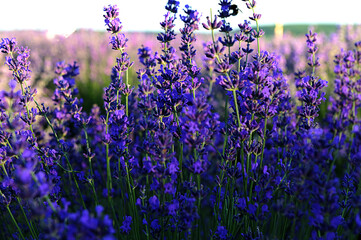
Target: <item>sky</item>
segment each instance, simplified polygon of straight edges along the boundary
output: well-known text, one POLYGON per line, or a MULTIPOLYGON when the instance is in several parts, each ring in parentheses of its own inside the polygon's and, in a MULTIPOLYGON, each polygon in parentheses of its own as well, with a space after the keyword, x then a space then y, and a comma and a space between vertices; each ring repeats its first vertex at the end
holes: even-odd
MULTIPOLYGON (((117 4, 120 9, 120 18, 123 24, 123 31, 160 31, 159 23, 163 20, 163 15, 167 12, 164 8, 167 0, 61 0, 0 0, 0 31, 32 29, 39 30, 46 30, 54 34, 60 34, 65 35, 70 34, 76 30, 81 28, 97 30, 105 30, 103 15, 103 7, 109 4, 117 4)), ((361 24, 361 17, 360 12, 361 0, 257 0, 256 12, 263 14, 259 24, 268 24, 307 23, 311 24, 322 23, 351 24, 361 24)), ((200 22, 205 22, 206 16, 210 15, 211 7, 214 15, 219 9, 218 0, 180 0, 182 10, 186 3, 203 14, 200 22)), ((251 12, 246 7, 244 3, 240 0, 233 0, 233 3, 237 4, 244 13, 235 16, 231 22, 234 26, 250 16, 251 12)))

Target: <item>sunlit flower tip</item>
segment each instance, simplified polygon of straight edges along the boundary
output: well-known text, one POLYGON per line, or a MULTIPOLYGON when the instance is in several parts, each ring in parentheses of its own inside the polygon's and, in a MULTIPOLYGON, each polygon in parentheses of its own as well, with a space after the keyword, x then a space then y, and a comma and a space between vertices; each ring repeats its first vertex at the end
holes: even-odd
POLYGON ((207 48, 205 52, 206 57, 211 59, 215 59, 218 56, 222 55, 225 50, 225 47, 224 46, 220 47, 219 44, 216 44, 213 48, 210 44, 207 48))
POLYGON ((168 0, 167 5, 166 3, 165 9, 168 10, 168 11, 176 14, 177 13, 180 2, 175 0, 168 0))
POLYGON ((105 24, 107 27, 106 31, 113 33, 111 34, 115 34, 121 31, 123 27, 121 24, 120 19, 118 18, 110 20, 109 19, 105 19, 105 24))
POLYGON ((202 23, 203 27, 208 30, 213 30, 211 29, 215 30, 221 27, 223 23, 223 21, 218 21, 218 18, 216 14, 214 17, 214 18, 213 22, 210 21, 210 17, 209 16, 205 17, 207 18, 207 23, 202 23))
POLYGON ((222 40, 222 37, 219 37, 218 41, 219 39, 219 43, 220 42, 224 45, 222 46, 228 47, 232 47, 234 45, 235 41, 235 39, 234 41, 231 35, 227 35, 229 36, 224 36, 222 40))
POLYGON ((355 42, 354 45, 355 46, 357 51, 361 51, 361 41, 357 41, 359 42, 355 42))
POLYGON ((200 15, 198 11, 197 10, 193 10, 189 5, 186 5, 184 11, 184 13, 187 15, 180 15, 181 20, 185 23, 185 25, 189 26, 193 31, 198 29, 198 24, 200 20, 200 15))
POLYGON ((118 9, 117 5, 108 5, 108 7, 104 7, 105 15, 102 15, 107 19, 114 19, 118 17, 119 15, 119 7, 118 9))
POLYGON ((311 41, 316 42, 317 40, 317 34, 316 32, 312 32, 312 30, 308 30, 310 31, 306 34, 305 35, 309 41, 311 41))
POLYGON ((252 27, 250 26, 250 22, 246 20, 245 19, 244 24, 238 24, 238 26, 240 29, 240 31, 245 33, 246 34, 250 33, 252 31, 252 27))
POLYGON ((228 23, 225 21, 223 21, 222 26, 221 26, 219 31, 221 32, 228 33, 232 31, 233 30, 231 26, 230 27, 230 23, 228 23))
POLYGON ((232 67, 228 62, 224 61, 222 62, 217 64, 217 68, 214 70, 218 73, 225 73, 229 72, 232 67))
POLYGON ((242 34, 235 33, 234 37, 235 39, 236 40, 240 42, 244 42, 247 41, 248 37, 242 34))
POLYGON ((116 71, 120 72, 124 72, 125 71, 131 67, 133 66, 134 62, 131 62, 128 54, 123 52, 120 58, 116 58, 116 63, 115 67, 114 67, 116 71))
POLYGON ((8 54, 13 52, 16 51, 17 47, 16 48, 17 43, 15 39, 16 38, 10 38, 12 39, 6 38, 2 38, 2 42, 0 44, 0 49, 2 53, 8 54))
POLYGON ((221 18, 227 18, 234 14, 234 7, 232 7, 232 0, 220 0, 219 5, 221 6, 221 10, 218 11, 219 15, 217 15, 221 18), (231 11, 233 12, 230 12, 231 11))
POLYGON ((231 53, 231 57, 236 61, 238 61, 244 57, 245 56, 244 52, 240 51, 236 51, 231 53))
POLYGON ((210 16, 205 17, 207 18, 207 23, 202 23, 202 26, 207 30, 211 30, 211 23, 209 17, 210 16))
POLYGON ((246 5, 248 9, 252 9, 255 8, 256 4, 256 1, 254 0, 251 1, 247 0, 241 0, 247 3, 246 4, 246 5))
POLYGON ((254 21, 256 21, 260 19, 261 18, 261 14, 259 14, 253 13, 253 16, 252 16, 248 18, 254 21))
POLYGON ((128 39, 126 38, 124 34, 119 34, 118 32, 118 34, 109 38, 110 39, 109 44, 111 44, 113 50, 117 50, 124 51, 125 47, 127 47, 127 45, 128 39))
POLYGON ((260 29, 258 32, 255 30, 251 32, 252 37, 255 38, 260 38, 261 37, 266 33, 262 30, 264 29, 260 29))

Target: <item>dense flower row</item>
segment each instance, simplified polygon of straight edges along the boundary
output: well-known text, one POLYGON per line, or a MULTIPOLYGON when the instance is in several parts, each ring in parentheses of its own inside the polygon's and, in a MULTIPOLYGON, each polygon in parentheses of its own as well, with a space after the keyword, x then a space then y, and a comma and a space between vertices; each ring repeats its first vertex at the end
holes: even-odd
POLYGON ((139 63, 143 66, 137 70, 138 88, 131 87, 128 71, 135 66, 128 55, 127 38, 123 33, 117 5, 104 7, 105 26, 109 34, 109 47, 118 54, 111 71, 111 82, 104 90, 104 106, 94 106, 90 112, 83 111, 83 100, 79 98, 75 80, 79 73, 79 64, 60 62, 56 65, 51 107, 38 102, 36 92, 28 83, 31 77, 30 50, 18 45, 14 38, 2 38, 0 49, 5 56, 5 63, 12 75, 10 91, 0 91, 0 180, 0 220, 12 219, 0 227, 1 239, 286 239, 356 239, 361 232, 361 136, 358 110, 361 102, 361 42, 356 42, 352 50, 341 50, 335 57, 335 89, 325 120, 319 117, 320 106, 326 98, 325 91, 328 82, 320 78, 317 37, 311 30, 306 36, 306 45, 308 50, 307 67, 298 71, 292 80, 284 75, 277 55, 261 49, 261 39, 264 33, 259 24, 262 15, 255 12, 256 1, 242 0, 252 14, 250 20, 254 22, 255 28, 246 20, 233 29, 227 20, 240 12, 237 5, 230 0, 220 0, 221 8, 216 16, 207 16, 207 22, 201 24, 200 13, 186 4, 183 14, 178 15, 179 1, 168 0, 161 31, 157 36, 161 51, 153 53, 149 47, 142 46, 138 51, 139 63), (196 32, 202 26, 211 32, 211 40, 205 44, 203 54, 195 50, 196 32), (182 22, 180 47, 175 46, 175 20, 178 16, 182 22), (295 82, 296 94, 291 94, 289 83, 295 82), (203 58, 203 66, 196 61, 197 56, 203 58), (216 29, 224 36, 215 38, 216 29))
MULTIPOLYGON (((53 89, 52 78, 54 77, 53 69, 58 61, 71 61, 76 60, 81 67, 77 79, 77 86, 79 90, 79 97, 85 99, 83 109, 89 112, 94 103, 102 107, 102 101, 103 87, 108 86, 110 81, 109 77, 116 53, 108 45, 108 35, 101 32, 86 30, 78 30, 66 38, 62 36, 57 36, 53 38, 48 38, 46 32, 36 31, 22 31, 0 32, 0 36, 15 36, 19 46, 27 46, 31 49, 32 75, 29 84, 37 88, 39 101, 44 101, 48 105, 52 103, 46 102, 53 89)), ((341 26, 332 34, 319 33, 317 42, 319 47, 318 53, 320 65, 318 73, 321 78, 331 80, 326 90, 327 94, 332 94, 333 81, 334 77, 333 68, 333 58, 341 48, 346 49, 352 49, 354 42, 361 37, 360 26, 341 26)), ((288 80, 293 79, 293 73, 298 70, 304 69, 307 64, 306 52, 308 47, 304 42, 304 35, 293 35, 289 34, 285 25, 285 32, 282 38, 278 37, 270 37, 269 33, 273 29, 267 31, 268 38, 263 39, 260 43, 261 49, 267 49, 277 53, 278 62, 288 80)), ((131 59, 137 59, 137 49, 143 45, 159 52, 161 47, 156 38, 156 33, 134 33, 127 33, 128 43, 127 52, 131 59)), ((203 43, 211 39, 203 27, 203 32, 197 32, 197 40, 192 44, 198 53, 203 52, 203 43)), ((135 61, 129 72, 129 83, 134 86, 139 84, 135 73, 141 66, 140 61, 135 61)), ((0 63, 0 88, 7 88, 9 73, 5 65, 0 63)), ((181 42, 181 34, 177 34, 172 45, 179 46, 181 42)), ((201 65, 203 54, 195 54, 195 60, 201 65)), ((322 106, 320 116, 325 117, 326 108, 322 106)), ((202 66, 201 73, 206 75, 208 70, 202 66)), ((216 32, 215 37, 222 36, 222 33, 216 32)), ((249 46, 255 49, 256 41, 249 46)), ((203 21, 208 22, 203 13, 203 21)), ((292 92, 294 84, 290 85, 292 92)))

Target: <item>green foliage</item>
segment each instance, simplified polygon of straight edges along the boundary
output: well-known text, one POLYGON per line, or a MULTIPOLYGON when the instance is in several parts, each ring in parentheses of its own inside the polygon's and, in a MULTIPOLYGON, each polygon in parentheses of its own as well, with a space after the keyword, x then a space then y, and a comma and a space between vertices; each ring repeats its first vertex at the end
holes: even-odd
MULTIPOLYGON (((284 27, 284 33, 289 33, 295 36, 304 36, 308 31, 310 27, 313 27, 315 32, 320 33, 318 34, 325 33, 323 34, 329 35, 332 33, 336 32, 339 27, 339 25, 333 24, 311 24, 313 25, 307 24, 286 24, 282 27, 284 27)), ((266 25, 261 27, 266 33, 265 35, 267 38, 271 38, 275 35, 274 34, 275 25, 266 25)))

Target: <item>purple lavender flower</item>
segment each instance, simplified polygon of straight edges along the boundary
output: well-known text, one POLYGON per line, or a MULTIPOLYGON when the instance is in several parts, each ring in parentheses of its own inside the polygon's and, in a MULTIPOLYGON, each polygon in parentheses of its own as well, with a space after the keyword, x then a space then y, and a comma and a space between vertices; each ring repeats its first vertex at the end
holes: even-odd
POLYGON ((227 230, 224 226, 218 226, 217 229, 214 234, 215 239, 225 240, 230 238, 230 237, 227 230))
POLYGON ((12 75, 8 90, 0 90, 0 220, 11 219, 12 223, 0 227, 0 238, 47 239, 163 239, 168 238, 201 239, 263 239, 267 238, 320 239, 356 238, 360 234, 361 218, 360 212, 361 140, 359 110, 361 103, 361 42, 353 43, 357 30, 343 27, 343 39, 339 44, 344 50, 339 51, 334 60, 334 68, 322 63, 331 62, 323 51, 332 52, 330 43, 341 37, 318 35, 310 31, 306 36, 306 45, 301 48, 296 40, 290 43, 286 36, 260 44, 259 39, 265 34, 259 27, 260 14, 255 12, 256 0, 243 0, 251 13, 247 18, 255 23, 255 28, 246 20, 239 24, 235 33, 229 19, 241 10, 230 0, 219 0, 220 9, 215 17, 208 17, 203 27, 212 32, 202 54, 196 50, 205 36, 195 34, 202 14, 186 5, 182 14, 178 15, 179 1, 169 0, 166 4, 166 13, 161 24, 162 31, 156 37, 159 44, 159 54, 150 41, 138 43, 139 68, 136 74, 139 85, 129 79, 135 75, 131 68, 137 64, 131 61, 133 44, 123 33, 117 5, 104 7, 105 26, 110 35, 107 41, 113 50, 119 51, 110 72, 110 84, 104 90, 104 105, 87 110, 79 96, 76 79, 83 76, 78 65, 85 66, 86 74, 94 75, 96 59, 105 52, 97 54, 93 45, 88 48, 95 54, 88 58, 89 65, 60 62, 56 65, 54 82, 53 105, 38 104, 36 96, 43 93, 35 90, 36 81, 29 86, 31 68, 36 69, 43 57, 35 55, 30 66, 30 49, 18 46, 15 38, 2 38, 0 45, 0 51, 5 54, 5 64, 12 75), (324 90, 327 84, 325 74, 333 69, 335 78, 327 77, 335 86, 334 91, 326 96, 324 90), (300 69, 295 75, 296 97, 289 86, 290 72, 300 69), (178 16, 183 24, 178 41, 175 32, 178 16), (277 52, 261 51, 260 47, 277 52), (309 56, 304 62, 302 54, 309 56))
POLYGON ((227 18, 231 16, 232 15, 237 15, 238 10, 237 5, 233 4, 232 5, 232 0, 221 0, 219 3, 220 7, 221 5, 221 10, 219 10, 219 15, 217 15, 221 18, 227 18))
POLYGON ((157 195, 156 197, 155 195, 149 198, 149 203, 151 210, 155 211, 156 209, 157 211, 160 205, 160 202, 158 198, 157 199, 157 195))
POLYGON ((58 238, 75 239, 79 238, 96 239, 115 239, 114 235, 115 231, 112 225, 112 221, 108 216, 103 213, 103 207, 97 205, 96 212, 96 216, 90 213, 86 210, 75 212, 70 212, 69 207, 67 207, 71 204, 63 199, 64 208, 58 208, 56 213, 47 213, 45 220, 42 224, 42 232, 40 236, 42 238, 51 239, 58 238))
POLYGON ((303 105, 298 108, 301 118, 301 126, 307 129, 315 126, 314 119, 318 116, 319 106, 324 98, 325 93, 320 90, 326 86, 327 86, 327 81, 321 79, 317 79, 315 75, 315 71, 319 64, 318 60, 315 55, 318 49, 316 45, 317 37, 316 39, 317 34, 313 33, 310 30, 309 34, 306 34, 307 40, 308 52, 310 53, 309 60, 309 65, 312 69, 311 75, 304 77, 297 82, 296 85, 300 90, 298 92, 298 96, 303 105))
POLYGON ((131 232, 132 217, 130 216, 126 216, 124 219, 124 220, 121 227, 120 228, 123 233, 128 234, 129 234, 130 230, 131 232))
POLYGON ((216 15, 211 23, 211 21, 209 16, 205 17, 207 18, 207 23, 202 23, 203 27, 208 30, 215 30, 221 27, 223 23, 222 21, 218 21, 217 17, 216 15))
POLYGON ((116 34, 121 31, 122 27, 120 20, 118 17, 119 15, 119 10, 117 6, 117 5, 112 6, 112 5, 107 6, 109 7, 104 7, 104 12, 107 14, 103 15, 105 19, 105 23, 107 27, 107 31, 111 32, 112 34, 116 34))
POLYGON ((165 9, 175 14, 177 13, 179 5, 180 4, 179 1, 173 0, 168 0, 167 5, 166 3, 165 9))
POLYGON ((10 38, 12 39, 6 38, 1 38, 2 42, 0 44, 0 48, 2 53, 9 54, 15 52, 17 49, 17 43, 15 38, 10 38))

